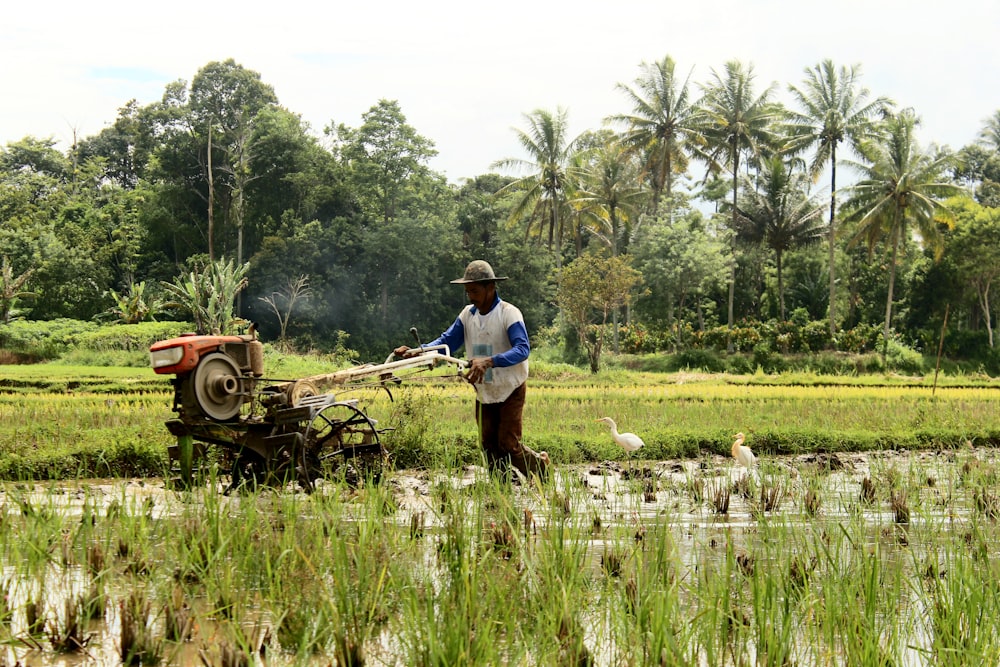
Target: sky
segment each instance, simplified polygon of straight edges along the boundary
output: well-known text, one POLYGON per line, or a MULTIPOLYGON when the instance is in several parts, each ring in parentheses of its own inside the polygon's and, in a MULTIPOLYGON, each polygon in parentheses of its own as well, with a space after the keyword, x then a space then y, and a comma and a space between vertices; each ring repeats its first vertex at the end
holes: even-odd
POLYGON ((157 2, 29 0, 5 6, 0 32, 0 146, 30 136, 55 139, 64 151, 76 136, 93 136, 114 122, 120 108, 134 98, 142 106, 159 100, 169 82, 191 79, 207 63, 229 59, 260 74, 285 108, 300 115, 318 137, 330 122, 360 127, 363 114, 383 99, 397 100, 409 124, 438 149, 429 166, 454 182, 488 172, 496 160, 523 157, 514 129, 527 127, 524 116, 537 109, 566 109, 571 135, 600 128, 606 116, 632 111, 617 84, 632 85, 644 63, 672 56, 680 73, 689 74, 695 92, 731 59, 752 66, 758 91, 777 83, 777 99, 791 105, 787 85, 801 85, 806 70, 829 58, 837 65, 861 65, 863 86, 915 110, 922 120, 918 141, 959 148, 974 141, 987 118, 1000 108, 1000 4, 995 0, 694 0, 683 3, 669 0, 456 2, 452 0, 344 2, 230 0, 157 2))

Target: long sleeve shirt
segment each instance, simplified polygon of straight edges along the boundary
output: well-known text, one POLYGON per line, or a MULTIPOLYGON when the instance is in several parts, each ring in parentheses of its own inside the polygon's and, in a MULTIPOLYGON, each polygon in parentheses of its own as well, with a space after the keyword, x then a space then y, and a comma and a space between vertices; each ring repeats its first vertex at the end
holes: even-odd
POLYGON ((464 308, 450 327, 427 346, 446 344, 453 353, 465 347, 466 358, 491 356, 493 365, 482 382, 475 385, 479 399, 483 403, 502 402, 527 379, 530 345, 522 314, 519 309, 497 296, 490 310, 484 314, 471 304, 464 308))

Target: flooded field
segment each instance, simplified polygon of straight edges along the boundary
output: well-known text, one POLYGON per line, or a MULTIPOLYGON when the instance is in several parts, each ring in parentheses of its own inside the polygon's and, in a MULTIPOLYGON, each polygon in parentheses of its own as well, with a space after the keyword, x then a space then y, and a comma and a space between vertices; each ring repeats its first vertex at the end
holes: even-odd
POLYGON ((455 471, 397 471, 376 488, 326 482, 310 495, 293 490, 222 495, 225 479, 210 480, 189 493, 172 490, 161 480, 85 480, 55 484, 6 484, 0 488, 0 581, 5 593, 0 611, 0 665, 241 664, 294 665, 566 664, 849 665, 997 664, 1000 617, 998 451, 971 447, 955 451, 850 453, 767 458, 750 472, 723 458, 562 466, 550 484, 497 483, 476 465, 455 471))

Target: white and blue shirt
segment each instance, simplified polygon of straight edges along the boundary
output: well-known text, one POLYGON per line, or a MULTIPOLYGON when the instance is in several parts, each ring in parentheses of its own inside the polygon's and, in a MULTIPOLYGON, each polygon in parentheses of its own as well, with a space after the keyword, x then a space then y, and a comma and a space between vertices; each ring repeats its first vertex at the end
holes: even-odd
POLYGON ((463 309, 454 322, 439 338, 431 342, 428 346, 444 344, 454 353, 464 346, 468 358, 490 356, 494 367, 488 370, 482 382, 475 385, 479 401, 483 403, 499 403, 507 399, 528 378, 528 360, 530 346, 522 314, 517 307, 500 299, 498 294, 490 310, 484 314, 479 312, 475 306, 470 304, 463 309))

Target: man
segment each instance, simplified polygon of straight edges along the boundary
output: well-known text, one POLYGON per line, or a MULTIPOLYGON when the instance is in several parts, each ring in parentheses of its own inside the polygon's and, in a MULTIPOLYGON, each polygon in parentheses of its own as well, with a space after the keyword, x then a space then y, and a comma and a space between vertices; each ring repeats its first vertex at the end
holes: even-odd
MULTIPOLYGON (((534 474, 546 480, 551 459, 546 452, 536 452, 522 443, 522 415, 525 399, 530 345, 522 314, 517 307, 500 299, 495 284, 508 277, 496 277, 490 264, 481 259, 469 263, 462 278, 449 282, 463 285, 470 304, 462 310, 452 325, 435 340, 422 347, 446 344, 453 353, 464 346, 469 363, 466 379, 477 389, 476 415, 480 438, 490 472, 506 472, 511 464, 526 477, 534 474)), ((398 356, 405 356, 411 348, 401 345, 393 351, 398 356)))

